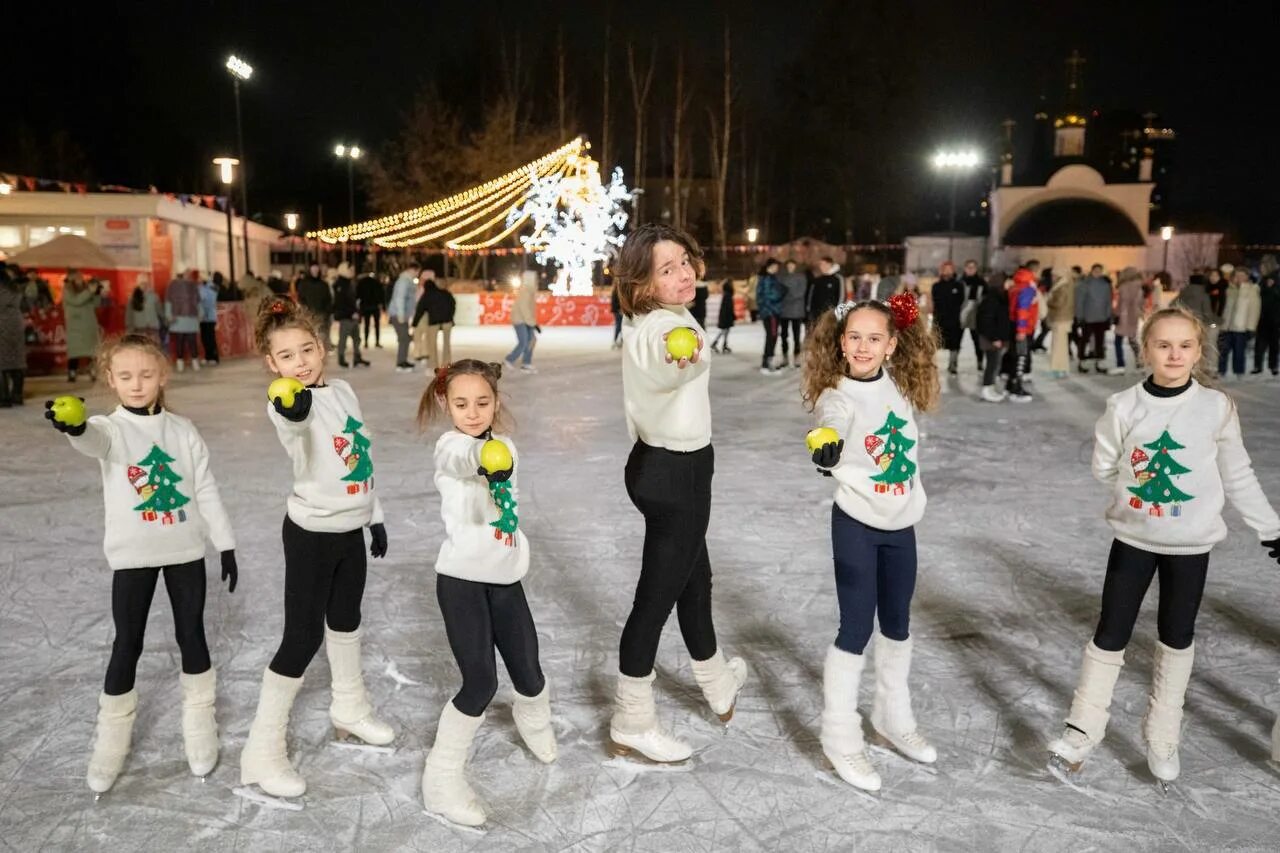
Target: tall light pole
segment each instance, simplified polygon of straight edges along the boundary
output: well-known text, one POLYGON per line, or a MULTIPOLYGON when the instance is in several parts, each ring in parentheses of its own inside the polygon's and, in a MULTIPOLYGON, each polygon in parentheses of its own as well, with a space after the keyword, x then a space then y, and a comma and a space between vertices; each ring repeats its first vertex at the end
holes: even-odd
POLYGON ((232 221, 233 217, 231 187, 234 177, 234 167, 240 163, 239 159, 227 157, 214 158, 213 163, 220 167, 220 180, 226 188, 226 205, 229 273, 229 284, 235 282, 234 242, 232 221))
MULTIPOLYGON (((249 80, 253 72, 252 66, 235 55, 230 55, 225 66, 232 75, 235 99, 237 139, 239 161, 243 164, 245 158, 243 140, 240 94, 240 82, 249 80)), ((248 221, 250 210, 247 198, 247 171, 242 164, 241 171, 241 189, 245 270, 249 272, 249 242, 248 221)))
POLYGON ((1162 272, 1168 273, 1168 255, 1169 247, 1174 231, 1174 227, 1166 225, 1161 228, 1160 233, 1163 244, 1163 249, 1162 272))
POLYGON ((298 224, 298 214, 290 212, 284 215, 287 229, 290 234, 291 266, 290 281, 296 274, 296 236, 295 232, 298 224))
MULTIPOLYGON (((354 210, 354 191, 353 170, 355 161, 362 157, 363 151, 356 145, 348 146, 339 142, 334 149, 334 153, 337 157, 346 161, 348 177, 348 193, 349 213, 348 220, 353 225, 355 221, 354 210)), ((347 256, 347 242, 344 240, 342 248, 342 257, 345 262, 347 256)))
POLYGON ((980 159, 979 154, 974 150, 945 150, 937 152, 932 161, 934 168, 951 176, 948 228, 948 251, 947 260, 952 260, 955 225, 957 184, 960 176, 969 172, 978 166, 980 159))

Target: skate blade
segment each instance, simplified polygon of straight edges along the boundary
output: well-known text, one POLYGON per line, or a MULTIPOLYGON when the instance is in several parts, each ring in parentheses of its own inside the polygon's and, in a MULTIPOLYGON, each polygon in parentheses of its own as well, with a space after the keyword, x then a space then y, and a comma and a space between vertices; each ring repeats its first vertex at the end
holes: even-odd
POLYGON ((1164 780, 1157 780, 1157 786, 1163 796, 1168 796, 1170 792, 1170 783, 1164 780))
POLYGON ((1072 763, 1057 753, 1052 753, 1049 762, 1050 769, 1057 769, 1062 772, 1074 774, 1078 773, 1083 764, 1083 760, 1072 763))
POLYGON ((822 761, 825 772, 821 769, 814 772, 814 777, 820 781, 846 792, 851 791, 873 802, 879 803, 882 799, 881 794, 883 790, 871 791, 852 784, 839 775, 834 766, 825 756, 822 761))
POLYGON ((301 811, 304 807, 303 803, 291 801, 261 793, 246 786, 242 786, 233 789, 233 794, 254 803, 271 808, 293 811, 301 811))
POLYGON ((663 766, 678 766, 686 764, 690 759, 682 759, 667 761, 655 759, 632 747, 620 744, 610 739, 607 746, 607 751, 610 756, 616 758, 623 758, 643 764, 649 764, 663 766))
POLYGON ((457 823, 440 814, 429 811, 424 809, 422 813, 426 816, 446 827, 482 836, 487 835, 487 830, 480 826, 471 826, 457 823))
POLYGON ((353 736, 348 739, 339 738, 330 742, 331 746, 342 749, 376 753, 390 755, 396 753, 396 747, 392 746, 383 746, 368 744, 353 736))
POLYGON ((736 697, 734 702, 726 712, 722 714, 716 714, 721 723, 727 728, 728 724, 733 718, 736 708, 736 697))

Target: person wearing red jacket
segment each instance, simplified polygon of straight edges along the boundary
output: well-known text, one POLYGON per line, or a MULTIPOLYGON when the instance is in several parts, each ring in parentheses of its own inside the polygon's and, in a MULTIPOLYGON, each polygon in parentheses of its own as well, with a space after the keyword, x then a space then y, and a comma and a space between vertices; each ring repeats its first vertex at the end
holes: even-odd
POLYGON ((1028 363, 1031 343, 1038 325, 1037 280, 1035 274, 1025 267, 1019 267, 1013 275, 1013 285, 1009 295, 1009 313, 1014 327, 1015 347, 1012 368, 1007 390, 1011 399, 1020 402, 1030 401, 1031 396, 1023 387, 1024 366, 1028 363))

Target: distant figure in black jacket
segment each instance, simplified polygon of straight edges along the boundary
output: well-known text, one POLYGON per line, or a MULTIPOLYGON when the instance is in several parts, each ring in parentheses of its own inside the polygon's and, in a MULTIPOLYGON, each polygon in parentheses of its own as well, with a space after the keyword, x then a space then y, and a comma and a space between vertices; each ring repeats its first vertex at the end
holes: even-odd
POLYGON ((367 270, 356 282, 356 293, 359 306, 359 312, 363 322, 363 337, 365 349, 369 347, 370 327, 373 327, 375 346, 381 349, 380 336, 380 320, 386 299, 386 290, 371 270, 367 270))
POLYGON ((966 298, 966 285, 957 278, 954 264, 950 261, 945 261, 939 268, 939 279, 932 285, 931 296, 934 321, 941 333, 944 348, 949 351, 949 361, 948 372, 952 375, 958 374, 958 357, 963 334, 961 315, 966 298))
POLYGON ((720 303, 717 323, 719 331, 711 346, 712 352, 721 352, 728 354, 732 352, 728 344, 730 330, 735 324, 736 319, 735 306, 735 298, 736 292, 731 279, 725 279, 722 286, 722 298, 720 303))
POLYGON ((808 294, 806 315, 810 324, 814 323, 823 313, 839 304, 844 298, 844 282, 839 272, 840 268, 830 256, 824 256, 819 263, 819 275, 815 277, 808 294))

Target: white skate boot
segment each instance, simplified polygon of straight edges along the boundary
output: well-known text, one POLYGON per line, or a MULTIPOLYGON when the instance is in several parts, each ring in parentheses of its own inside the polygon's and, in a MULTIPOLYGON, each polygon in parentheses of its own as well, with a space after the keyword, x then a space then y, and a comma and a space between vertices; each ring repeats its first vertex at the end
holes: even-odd
POLYGON ((1085 651, 1078 683, 1063 733, 1049 744, 1052 764, 1074 773, 1078 771, 1088 754, 1102 741, 1109 718, 1109 709, 1115 684, 1124 662, 1124 651, 1103 651, 1090 641, 1085 651))
POLYGON ((545 684, 542 690, 537 696, 527 697, 515 691, 513 702, 513 716, 517 729, 528 748, 543 763, 551 763, 556 760, 558 752, 551 717, 549 698, 549 684, 545 684))
POLYGON ((911 707, 908 681, 913 644, 912 640, 896 641, 877 633, 875 639, 875 655, 876 689, 871 720, 874 731, 892 747, 914 761, 932 765, 937 759, 937 751, 919 732, 911 707))
POLYGON ((1143 732, 1148 751, 1148 766, 1163 788, 1178 778, 1180 771, 1179 746, 1183 704, 1194 660, 1194 644, 1183 650, 1177 650, 1157 641, 1154 657, 1152 684, 1147 712, 1143 722, 1143 732))
POLYGON ((291 709, 304 678, 291 678, 277 674, 268 668, 264 673, 258 708, 250 729, 247 742, 241 756, 241 781, 243 785, 258 784, 266 793, 279 797, 298 797, 306 792, 306 783, 289 762, 286 744, 286 735, 291 709))
POLYGON ((822 712, 820 741, 825 755, 841 778, 854 787, 871 792, 880 791, 881 779, 866 751, 863 737, 861 717, 857 710, 858 691, 865 660, 863 656, 846 652, 834 646, 828 648, 824 664, 824 707, 822 712))
POLYGON ((467 781, 464 773, 468 752, 478 729, 484 720, 484 715, 473 717, 463 714, 449 700, 442 710, 434 743, 426 760, 422 780, 422 794, 425 809, 459 825, 472 827, 482 825, 486 819, 486 814, 477 796, 467 781))
POLYGON ((219 753, 219 739, 215 714, 216 680, 215 670, 211 668, 205 672, 197 674, 180 673, 180 683, 183 695, 182 724, 185 754, 193 775, 203 778, 209 775, 217 764, 219 753))
POLYGON ((87 772, 87 784, 97 795, 109 791, 121 772, 131 746, 132 729, 136 718, 137 700, 136 690, 131 690, 127 693, 118 695, 100 694, 95 740, 87 772))
POLYGON ((676 763, 688 759, 692 753, 692 747, 663 730, 658 724, 652 690, 653 672, 636 679, 619 672, 616 690, 614 714, 611 721, 609 751, 616 756, 626 756, 635 751, 651 761, 659 763, 676 763))
POLYGON ((737 698, 747 678, 747 667, 743 658, 735 657, 726 661, 721 651, 717 650, 711 658, 703 661, 691 660, 694 677, 713 712, 717 715, 722 722, 727 724, 733 716, 737 698))
POLYGON ((338 740, 344 740, 353 735, 366 744, 382 746, 392 743, 396 734, 390 726, 374 717, 362 677, 360 632, 339 632, 325 627, 326 650, 332 677, 332 699, 330 709, 330 717, 338 740))

